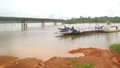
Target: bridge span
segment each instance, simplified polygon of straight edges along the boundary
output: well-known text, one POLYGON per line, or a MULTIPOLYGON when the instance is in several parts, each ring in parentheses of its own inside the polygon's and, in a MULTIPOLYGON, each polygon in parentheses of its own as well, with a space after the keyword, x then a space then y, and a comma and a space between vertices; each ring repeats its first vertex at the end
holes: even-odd
POLYGON ((22 21, 29 21, 30 23, 30 21, 34 22, 38 22, 39 24, 39 22, 43 23, 48 22, 64 22, 64 19, 56 19, 44 18, 34 18, 22 17, 0 17, 0 21, 18 21, 22 23, 24 22, 22 21))
POLYGON ((50 24, 50 22, 55 24, 58 23, 64 23, 65 20, 63 19, 57 19, 43 18, 37 18, 23 17, 0 17, 0 24, 1 22, 4 23, 21 23, 21 29, 23 30, 27 30, 27 23, 44 23, 42 24, 49 22, 50 24))

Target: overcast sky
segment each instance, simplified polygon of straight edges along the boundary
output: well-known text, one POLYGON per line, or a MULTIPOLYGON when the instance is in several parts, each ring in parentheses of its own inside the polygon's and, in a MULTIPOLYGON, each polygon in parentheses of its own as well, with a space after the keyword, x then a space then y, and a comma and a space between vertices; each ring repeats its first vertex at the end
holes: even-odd
POLYGON ((103 16, 120 16, 120 0, 0 0, 0 16, 9 16, 30 17, 51 18, 67 18, 76 17, 85 16, 85 17, 89 16, 93 17, 98 16, 96 17, 103 16))

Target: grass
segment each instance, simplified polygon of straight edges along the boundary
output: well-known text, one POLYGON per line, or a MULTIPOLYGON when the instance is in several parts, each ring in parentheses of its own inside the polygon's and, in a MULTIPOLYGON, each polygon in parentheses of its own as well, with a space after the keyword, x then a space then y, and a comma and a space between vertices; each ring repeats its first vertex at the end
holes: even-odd
POLYGON ((96 67, 92 64, 83 64, 82 63, 81 68, 94 68, 96 67))
POLYGON ((96 67, 92 64, 79 64, 77 59, 72 59, 71 62, 74 67, 75 68, 94 68, 96 67))
POLYGON ((120 53, 120 43, 116 44, 109 45, 111 46, 109 48, 117 52, 118 53, 120 53))

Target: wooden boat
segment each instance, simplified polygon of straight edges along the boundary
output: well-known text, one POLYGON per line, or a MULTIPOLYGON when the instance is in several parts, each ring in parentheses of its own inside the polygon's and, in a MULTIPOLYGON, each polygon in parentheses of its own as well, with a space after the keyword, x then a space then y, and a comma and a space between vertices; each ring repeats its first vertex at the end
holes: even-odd
POLYGON ((75 35, 80 34, 80 31, 74 28, 74 25, 72 28, 64 26, 64 28, 58 28, 59 30, 59 34, 68 35, 75 35))

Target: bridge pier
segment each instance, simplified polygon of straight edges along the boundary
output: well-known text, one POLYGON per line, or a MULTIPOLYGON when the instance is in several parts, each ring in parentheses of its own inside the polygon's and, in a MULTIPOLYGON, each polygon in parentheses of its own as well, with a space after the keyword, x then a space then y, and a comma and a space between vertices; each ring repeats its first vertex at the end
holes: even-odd
POLYGON ((64 25, 66 23, 62 22, 61 21, 61 25, 64 25))
POLYGON ((45 22, 42 22, 41 24, 41 28, 44 28, 45 26, 45 22))
POLYGON ((27 30, 27 23, 24 21, 22 21, 21 26, 21 30, 23 31, 27 30))
POLYGON ((57 22, 53 22, 55 23, 52 25, 56 26, 57 24, 57 22))

